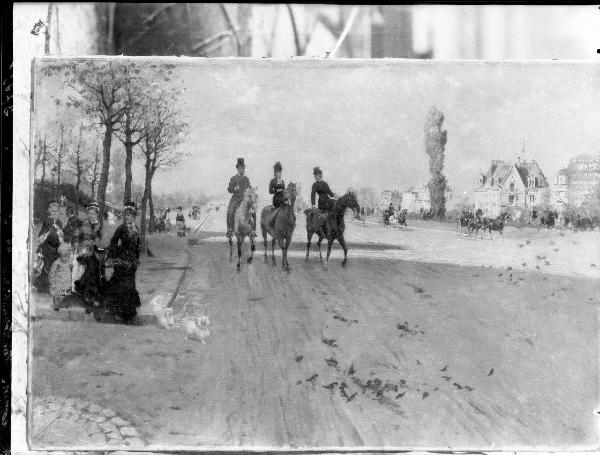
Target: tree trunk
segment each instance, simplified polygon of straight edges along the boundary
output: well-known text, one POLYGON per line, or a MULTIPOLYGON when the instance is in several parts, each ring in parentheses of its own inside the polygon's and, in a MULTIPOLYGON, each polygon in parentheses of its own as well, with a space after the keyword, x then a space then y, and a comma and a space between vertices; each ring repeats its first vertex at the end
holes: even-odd
POLYGON ((105 209, 106 191, 108 183, 111 151, 111 145, 113 130, 113 126, 110 124, 105 124, 105 132, 103 140, 103 149, 101 173, 98 188, 98 198, 100 221, 101 225, 103 222, 105 209))
POLYGON ((91 184, 92 196, 92 200, 96 200, 96 186, 98 179, 98 171, 99 157, 98 150, 96 147, 96 153, 94 159, 93 176, 91 184))
POLYGON ((154 233, 155 226, 154 219, 155 214, 154 209, 152 189, 152 182, 153 178, 156 168, 152 168, 150 175, 149 186, 148 198, 149 208, 149 232, 154 233))
POLYGON ((149 210, 149 231, 150 233, 154 233, 155 224, 154 222, 154 218, 155 214, 154 211, 154 207, 152 193, 152 185, 150 181, 150 187, 148 196, 149 210))
POLYGON ((131 129, 131 122, 130 115, 131 114, 127 113, 125 119, 125 141, 124 143, 126 155, 125 162, 125 183, 123 200, 124 204, 131 201, 132 195, 132 165, 133 149, 131 129))
POLYGON ((146 234, 146 209, 149 197, 150 190, 151 184, 151 171, 149 159, 147 157, 145 168, 145 183, 144 192, 142 198, 141 208, 140 231, 142 253, 147 253, 146 234))

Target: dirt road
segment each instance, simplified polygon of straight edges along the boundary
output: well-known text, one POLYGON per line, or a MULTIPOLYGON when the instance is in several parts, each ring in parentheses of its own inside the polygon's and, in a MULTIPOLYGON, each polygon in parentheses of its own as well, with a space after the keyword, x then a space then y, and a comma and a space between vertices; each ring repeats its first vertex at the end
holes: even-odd
MULTIPOLYGON (((394 251, 389 245, 351 243, 351 262, 345 270, 335 261, 325 271, 315 256, 308 262, 292 257, 290 275, 264 261, 260 246, 254 262, 237 273, 221 233, 204 232, 200 239, 174 307, 179 319, 188 315, 209 315, 211 333, 204 344, 185 339, 182 329, 71 324, 66 331, 57 322, 34 328, 34 372, 33 393, 83 397, 106 405, 133 423, 150 445, 304 448, 341 446, 346 447, 496 448, 552 447, 587 448, 597 446, 598 370, 598 286, 595 280, 547 273, 408 261, 361 253, 365 251, 394 251)), ((300 256, 302 243, 294 246, 300 256)))

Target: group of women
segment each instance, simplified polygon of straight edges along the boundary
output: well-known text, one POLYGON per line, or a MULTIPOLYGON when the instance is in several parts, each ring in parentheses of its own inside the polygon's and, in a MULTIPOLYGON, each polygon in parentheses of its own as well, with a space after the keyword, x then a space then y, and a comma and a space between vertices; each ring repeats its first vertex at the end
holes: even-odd
POLYGON ((140 304, 140 300, 135 281, 136 272, 139 265, 140 243, 139 230, 135 222, 137 211, 135 204, 129 203, 123 207, 123 223, 117 227, 109 242, 107 251, 103 242, 103 227, 99 214, 99 205, 93 201, 86 207, 86 215, 83 219, 77 216, 77 211, 74 207, 67 208, 67 220, 64 226, 60 218, 60 205, 56 202, 51 202, 38 235, 38 243, 32 283, 39 292, 52 294, 53 300, 53 307, 57 312, 62 307, 70 307, 72 300, 70 296, 76 296, 86 308, 86 312, 94 311, 95 315, 101 309, 118 319, 129 321, 134 317, 140 304), (113 273, 109 280, 105 280, 104 273, 105 268, 113 268, 113 273))

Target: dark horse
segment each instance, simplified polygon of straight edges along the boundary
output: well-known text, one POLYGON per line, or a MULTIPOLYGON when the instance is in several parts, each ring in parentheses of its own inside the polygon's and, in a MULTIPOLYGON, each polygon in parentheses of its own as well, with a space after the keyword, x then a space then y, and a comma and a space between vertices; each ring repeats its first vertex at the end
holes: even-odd
POLYGON ((503 231, 505 223, 511 218, 509 214, 503 211, 497 218, 493 219, 487 219, 485 224, 484 231, 488 229, 490 236, 490 240, 492 237, 492 231, 496 231, 500 233, 503 238, 503 231))
POLYGON ((272 239, 271 246, 273 267, 276 265, 274 250, 275 242, 277 241, 282 251, 282 266, 285 271, 290 271, 287 255, 288 248, 291 243, 293 233, 296 223, 296 217, 294 211, 296 196, 296 184, 290 182, 284 194, 284 205, 280 207, 276 214, 272 214, 273 206, 269 205, 262 209, 260 222, 265 250, 264 255, 267 260, 267 234, 271 235, 272 239))
MULTIPOLYGON (((558 213, 554 210, 546 210, 542 216, 540 220, 540 224, 546 225, 547 229, 552 229, 555 225, 556 220, 558 217, 558 213)), ((540 228, 538 224, 538 232, 540 228)))
POLYGON ((458 220, 457 221, 457 232, 462 232, 464 228, 470 229, 469 228, 471 222, 475 217, 474 213, 469 209, 463 209, 458 220))
POLYGON ((327 266, 331 250, 334 241, 337 240, 344 250, 344 258, 341 265, 345 267, 347 260, 347 247, 344 238, 345 223, 344 222, 344 215, 347 209, 352 209, 356 217, 360 208, 355 195, 351 190, 334 202, 332 207, 328 213, 326 218, 323 220, 318 209, 305 209, 307 234, 307 247, 306 260, 308 260, 312 236, 316 233, 319 238, 317 244, 319 248, 319 254, 322 260, 321 250, 320 246, 323 238, 327 238, 328 244, 326 263, 327 266))

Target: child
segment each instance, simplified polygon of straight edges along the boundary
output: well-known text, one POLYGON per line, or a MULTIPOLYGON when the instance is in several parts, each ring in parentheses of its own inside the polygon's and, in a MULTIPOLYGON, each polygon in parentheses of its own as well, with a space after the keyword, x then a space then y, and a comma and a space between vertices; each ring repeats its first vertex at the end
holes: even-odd
POLYGON ((178 207, 177 210, 176 220, 176 224, 178 229, 177 235, 180 236, 185 236, 186 234, 185 222, 185 218, 182 211, 182 207, 178 207))
POLYGON ((63 242, 59 245, 58 250, 59 257, 53 263, 49 272, 50 292, 53 298, 53 308, 55 311, 59 311, 65 297, 71 295, 72 291, 71 274, 72 269, 71 256, 71 249, 69 244, 63 242))

